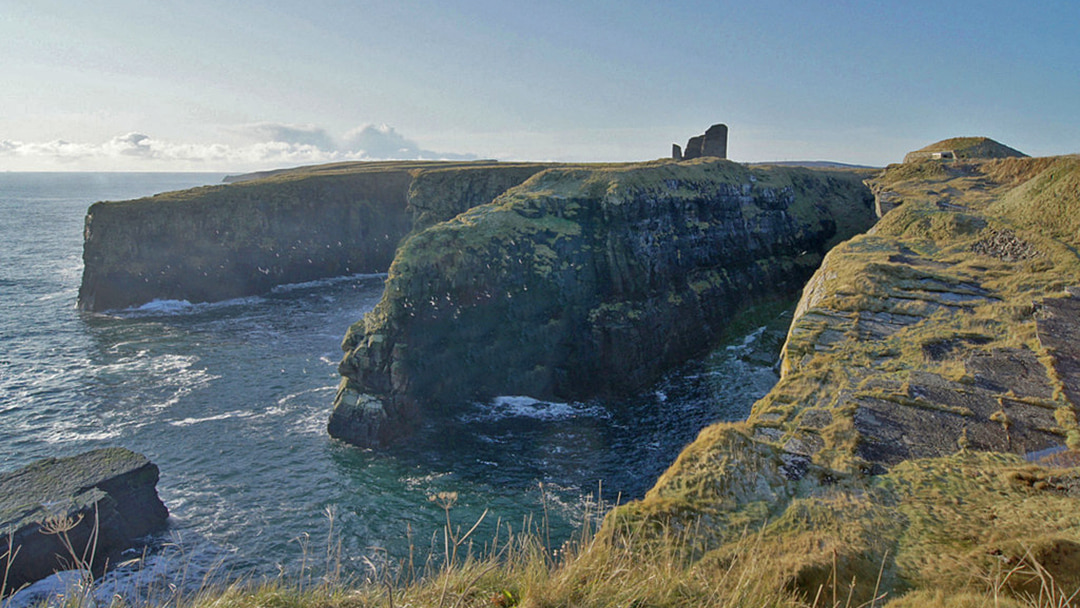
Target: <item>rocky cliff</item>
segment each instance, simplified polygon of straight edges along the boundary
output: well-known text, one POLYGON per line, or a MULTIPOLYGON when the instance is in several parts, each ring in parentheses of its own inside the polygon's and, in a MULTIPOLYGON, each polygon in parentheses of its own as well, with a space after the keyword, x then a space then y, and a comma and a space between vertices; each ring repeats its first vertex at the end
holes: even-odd
POLYGON ((384 297, 374 310, 350 329, 344 341, 343 380, 329 428, 332 435, 363 445, 377 445, 403 432, 425 409, 507 394, 525 394, 540 398, 570 399, 632 391, 647 385, 672 366, 718 343, 732 314, 765 300, 791 297, 811 274, 831 245, 868 227, 872 223, 871 195, 856 172, 817 172, 794 168, 749 168, 716 158, 693 161, 549 169, 487 204, 415 234, 403 244, 391 266, 384 297))
MULTIPOLYGON (((1080 395, 1080 290, 1080 156, 1049 158, 918 160, 890 167, 874 180, 874 188, 894 192, 902 202, 868 232, 834 248, 804 289, 785 347, 780 383, 754 407, 748 422, 710 426, 685 450, 644 499, 618 510, 607 521, 612 539, 649 537, 657 530, 700 530, 694 550, 699 569, 737 577, 762 567, 805 597, 850 597, 849 605, 899 598, 888 606, 973 605, 991 594, 1005 606, 1027 597, 1068 598, 1080 585, 1080 427, 1076 421, 1080 395), (732 562, 747 546, 746 530, 753 531, 754 555, 768 555, 769 564, 732 562)), ((651 559, 644 543, 640 559, 651 559)))
POLYGON ((0 474, 0 572, 6 575, 6 592, 12 592, 25 584, 45 577, 58 570, 76 568, 75 557, 95 569, 102 568, 109 559, 115 564, 119 552, 132 546, 137 539, 164 527, 168 511, 157 495, 158 468, 143 456, 120 448, 96 450, 68 458, 42 460, 16 471, 0 474))
POLYGON ((233 178, 237 183, 164 194, 133 201, 97 203, 90 207, 86 220, 83 277, 78 303, 79 309, 97 311, 137 306, 155 299, 214 301, 265 293, 277 285, 357 273, 386 272, 401 239, 419 225, 445 220, 472 206, 489 202, 498 194, 542 169, 542 164, 473 163, 347 163, 270 173, 250 179, 233 178), (432 199, 432 182, 446 194, 432 199))

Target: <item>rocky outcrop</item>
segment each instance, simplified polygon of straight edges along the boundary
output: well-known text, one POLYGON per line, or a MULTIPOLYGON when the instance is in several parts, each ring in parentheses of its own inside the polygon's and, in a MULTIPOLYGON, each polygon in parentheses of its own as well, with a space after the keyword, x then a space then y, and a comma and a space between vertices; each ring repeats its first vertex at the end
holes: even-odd
POLYGON ((42 460, 12 472, 0 474, 0 573, 7 572, 6 590, 11 593, 25 584, 45 577, 58 570, 70 569, 79 565, 100 569, 144 536, 165 527, 168 511, 157 495, 158 468, 143 456, 121 448, 98 449, 68 458, 42 460), (82 563, 76 565, 72 550, 82 563))
POLYGON ((257 179, 233 178, 237 183, 165 194, 134 201, 95 203, 87 213, 84 249, 84 271, 78 304, 80 309, 94 311, 132 307, 157 299, 214 301, 266 293, 274 286, 348 274, 386 272, 400 241, 418 225, 423 226, 452 217, 471 206, 484 203, 545 167, 534 164, 487 163, 350 163, 271 173, 257 179), (433 196, 432 182, 447 196, 433 196))
POLYGON ((935 177, 913 179, 903 166, 887 170, 877 181, 903 196, 905 203, 887 214, 870 233, 835 248, 804 292, 786 344, 782 379, 774 392, 754 406, 755 435, 790 452, 834 468, 878 470, 909 459, 950 455, 960 448, 1027 455, 1065 444, 1077 403, 1068 399, 1058 366, 1068 366, 1070 349, 1051 350, 1036 310, 1056 310, 1059 325, 1072 304, 1057 304, 1066 285, 1080 284, 1080 266, 1073 250, 1080 241, 1038 208, 1061 201, 1056 195, 1025 196, 1017 181, 1043 180, 1049 171, 1055 182, 1078 180, 1080 163, 1066 158, 1048 165, 1044 158, 973 162, 949 168, 935 177))
MULTIPOLYGON (((940 161, 928 160, 891 166, 873 181, 904 200, 868 232, 832 249, 803 291, 784 349, 781 380, 744 422, 706 427, 644 498, 609 515, 606 533, 619 540, 647 538, 657 530, 694 530, 695 572, 714 572, 717 577, 773 576, 808 602, 835 591, 839 580, 850 605, 897 600, 897 606, 979 603, 989 587, 1003 601, 1051 593, 1070 596, 1080 584, 1080 426, 1080 287, 1080 157, 940 161), (746 531, 754 531, 749 551, 746 531)), ((637 559, 652 560, 647 547, 637 559)))
POLYGON ((689 163, 666 162, 611 167, 550 169, 493 201, 414 235, 404 243, 391 267, 383 300, 346 334, 341 372, 344 377, 330 424, 331 434, 360 445, 378 445, 405 431, 427 409, 506 394, 525 394, 540 398, 573 399, 638 390, 675 364, 718 343, 732 314, 766 299, 791 297, 801 286, 833 243, 867 228, 872 221, 871 198, 856 172, 816 172, 792 168, 751 169, 726 161, 704 159, 689 163))

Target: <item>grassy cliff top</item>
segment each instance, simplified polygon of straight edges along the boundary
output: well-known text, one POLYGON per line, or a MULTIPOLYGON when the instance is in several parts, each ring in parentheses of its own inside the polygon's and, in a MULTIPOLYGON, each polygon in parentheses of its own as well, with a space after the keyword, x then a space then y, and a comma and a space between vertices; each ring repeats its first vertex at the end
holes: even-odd
POLYGON ((502 162, 494 160, 477 160, 473 161, 350 161, 298 167, 225 176, 224 181, 230 183, 242 182, 282 177, 293 178, 300 176, 353 174, 358 173, 407 172, 446 169, 465 169, 497 167, 544 166, 555 166, 562 163, 514 162, 502 162))

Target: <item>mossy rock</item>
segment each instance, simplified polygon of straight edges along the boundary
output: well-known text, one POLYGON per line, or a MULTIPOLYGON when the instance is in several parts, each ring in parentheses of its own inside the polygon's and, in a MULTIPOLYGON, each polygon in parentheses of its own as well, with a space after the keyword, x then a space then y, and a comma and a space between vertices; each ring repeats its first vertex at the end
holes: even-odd
POLYGON ((452 407, 463 401, 512 394, 563 400, 632 392, 648 385, 665 371, 720 342, 732 317, 756 305, 790 298, 820 262, 829 246, 872 224, 871 196, 860 172, 818 171, 787 167, 751 168, 724 160, 698 159, 693 161, 552 168, 539 173, 494 200, 417 233, 404 241, 391 266, 383 299, 361 323, 354 324, 344 341, 343 375, 361 391, 420 409, 452 407))

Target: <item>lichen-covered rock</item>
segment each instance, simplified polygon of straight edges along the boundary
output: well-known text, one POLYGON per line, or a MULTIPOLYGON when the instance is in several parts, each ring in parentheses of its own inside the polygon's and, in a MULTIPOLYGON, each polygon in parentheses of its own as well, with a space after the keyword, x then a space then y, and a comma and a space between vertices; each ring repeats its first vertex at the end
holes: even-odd
POLYGON ((977 161, 912 172, 910 165, 892 166, 875 181, 906 200, 882 219, 873 230, 833 249, 804 291, 785 345, 781 382, 752 411, 758 438, 837 470, 879 470, 907 459, 950 455, 959 448, 1025 454, 1060 446, 1075 432, 1075 407, 1066 380, 1080 363, 1057 336, 1080 323, 1070 296, 1061 299, 1065 286, 1080 284, 1080 263, 1073 252, 1080 243, 1075 218, 1080 202, 1072 186, 1080 181, 1080 160, 1068 157, 1057 159, 1009 159, 977 161), (806 415, 819 411, 830 412, 828 425, 807 424, 806 415))
POLYGON ((402 238, 419 226, 451 218, 467 208, 491 201, 495 196, 546 166, 535 164, 477 163, 349 163, 270 173, 260 179, 244 180, 225 186, 206 187, 130 201, 97 203, 91 206, 86 219, 83 278, 78 300, 79 309, 97 311, 135 306, 157 299, 214 301, 266 293, 274 286, 335 276, 386 271, 402 238), (433 187, 446 195, 432 197, 433 187))
POLYGON ((0 474, 0 573, 7 573, 7 591, 12 592, 25 584, 46 577, 55 571, 72 568, 74 559, 64 544, 64 536, 80 558, 92 563, 83 563, 97 569, 142 537, 165 527, 168 511, 157 495, 158 467, 141 455, 119 447, 95 450, 67 458, 42 460, 17 470, 0 474))
POLYGON ((657 162, 648 164, 547 170, 493 201, 412 236, 402 246, 391 268, 383 299, 365 319, 351 327, 342 345, 347 352, 340 366, 343 382, 337 409, 348 408, 353 395, 367 395, 382 403, 369 425, 383 428, 376 437, 398 434, 413 412, 501 394, 525 394, 540 398, 573 399, 635 390, 655 380, 661 372, 718 342, 731 315, 758 302, 795 294, 830 245, 869 226, 872 221, 871 196, 856 174, 841 172, 818 173, 794 168, 751 169, 725 161, 704 159, 690 163, 657 162))

